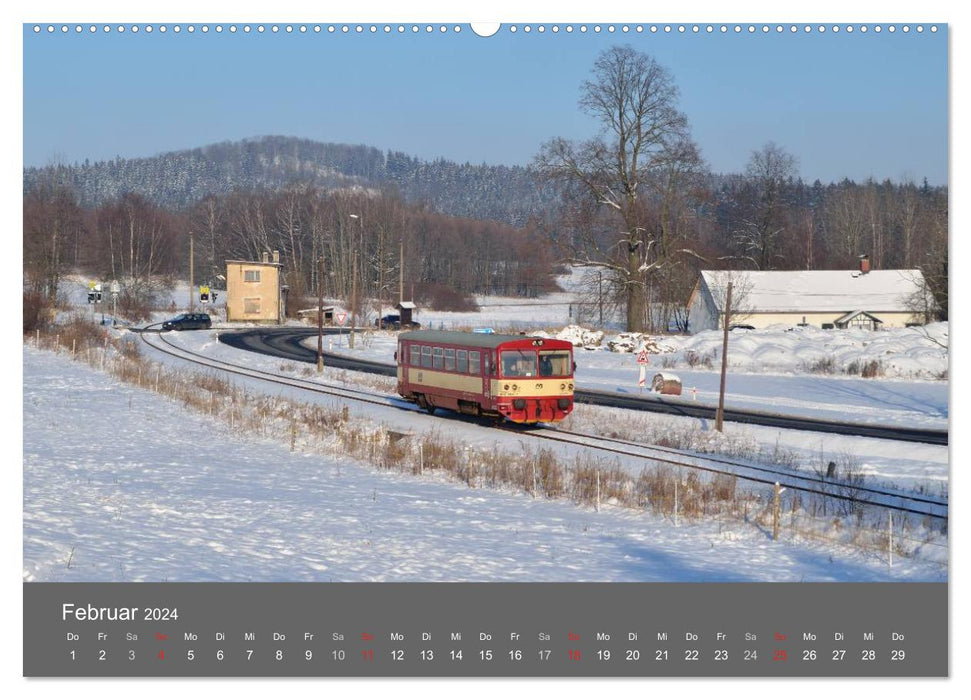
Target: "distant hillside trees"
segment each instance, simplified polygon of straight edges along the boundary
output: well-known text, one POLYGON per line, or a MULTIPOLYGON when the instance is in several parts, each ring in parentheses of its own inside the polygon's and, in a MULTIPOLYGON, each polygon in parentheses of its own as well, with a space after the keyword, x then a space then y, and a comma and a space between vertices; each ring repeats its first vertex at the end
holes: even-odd
POLYGON ((90 208, 133 191, 168 209, 185 208, 210 195, 227 195, 236 191, 276 190, 296 183, 323 189, 396 190, 406 203, 420 203, 441 213, 520 226, 546 209, 553 200, 552 192, 534 186, 528 169, 516 166, 460 164, 442 159, 427 162, 394 150, 384 153, 370 146, 323 143, 291 137, 271 136, 223 143, 144 158, 118 159, 66 166, 24 169, 24 190, 28 192, 53 173, 76 193, 79 203, 90 208))

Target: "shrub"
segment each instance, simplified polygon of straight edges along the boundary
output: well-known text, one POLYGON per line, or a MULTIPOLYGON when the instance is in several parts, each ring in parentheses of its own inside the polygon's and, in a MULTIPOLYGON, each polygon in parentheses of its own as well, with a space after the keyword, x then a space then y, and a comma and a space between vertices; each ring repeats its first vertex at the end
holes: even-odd
POLYGON ((416 301, 420 304, 438 311, 457 311, 462 312, 479 311, 478 307, 471 295, 457 290, 449 286, 440 284, 425 283, 418 286, 415 291, 416 301))

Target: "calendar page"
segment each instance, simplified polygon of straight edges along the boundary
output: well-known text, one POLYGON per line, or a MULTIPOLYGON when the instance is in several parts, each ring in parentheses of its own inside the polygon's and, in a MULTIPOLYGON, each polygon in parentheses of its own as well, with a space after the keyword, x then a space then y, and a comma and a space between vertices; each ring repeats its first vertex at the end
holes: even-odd
POLYGON ((400 8, 377 20, 326 19, 325 7, 248 22, 211 14, 203 21, 119 20, 79 7, 59 18, 25 18, 20 28, 23 62, 23 675, 32 678, 940 678, 949 676, 949 27, 946 21, 767 21, 725 8, 705 21, 654 21, 646 5, 596 21, 446 21, 400 8))

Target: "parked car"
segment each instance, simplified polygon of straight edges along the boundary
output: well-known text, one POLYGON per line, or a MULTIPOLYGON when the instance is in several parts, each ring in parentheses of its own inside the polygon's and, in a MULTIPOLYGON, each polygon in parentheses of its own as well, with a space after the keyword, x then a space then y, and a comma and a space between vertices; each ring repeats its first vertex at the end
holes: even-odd
MULTIPOLYGON (((375 326, 379 328, 398 330, 402 327, 400 316, 399 314, 389 314, 375 320, 375 326)), ((411 329, 420 329, 421 324, 417 322, 412 322, 405 325, 411 329)))
POLYGON ((755 330, 755 327, 749 324, 734 324, 728 327, 730 331, 741 330, 755 330))
POLYGON ((188 313, 179 315, 162 323, 162 331, 175 330, 180 330, 209 329, 213 326, 209 315, 204 313, 188 313))

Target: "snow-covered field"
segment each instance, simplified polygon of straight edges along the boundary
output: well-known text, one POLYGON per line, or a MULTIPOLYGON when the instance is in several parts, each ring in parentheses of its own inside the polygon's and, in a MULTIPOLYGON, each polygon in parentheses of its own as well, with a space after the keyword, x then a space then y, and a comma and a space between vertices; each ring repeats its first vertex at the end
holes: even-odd
MULTIPOLYGON (((706 451, 719 451, 719 441, 746 446, 748 452, 769 455, 782 452, 805 470, 823 470, 830 461, 849 465, 871 485, 887 485, 939 495, 948 491, 949 462, 948 447, 769 428, 728 422, 725 426, 725 438, 714 432, 710 421, 579 405, 569 427, 580 431, 595 433, 634 421, 645 426, 644 431, 632 437, 648 440, 655 435, 686 433, 706 451)), ((316 377, 306 365, 239 350, 218 342, 214 332, 169 333, 166 338, 177 345, 213 358, 276 374, 305 378, 316 377)), ((815 405, 807 400, 802 412, 858 421, 869 419, 877 423, 922 424, 919 399, 908 395, 909 385, 903 386, 897 400, 906 407, 898 411, 880 410, 879 396, 862 392, 881 388, 861 378, 862 388, 857 395, 863 409, 856 409, 844 403, 815 405)), ((495 444, 516 443, 506 435, 466 425, 446 412, 431 421, 445 434, 459 430, 463 440, 477 449, 491 449, 495 444)), ((393 379, 326 368, 322 381, 383 391, 396 397, 393 379)), ((426 430, 430 418, 393 409, 370 408, 372 418, 402 430, 426 430)), ((388 362, 392 362, 393 334, 374 331, 366 341, 359 336, 354 353, 388 362)), ((794 390, 808 396, 817 378, 789 378, 794 390)), ((631 356, 604 352, 602 358, 622 358, 631 364, 629 369, 620 368, 617 372, 637 372, 631 356)), ((335 352, 349 353, 346 335, 342 342, 328 335, 335 352)), ((764 409, 770 397, 756 396, 758 406, 764 409)), ((757 385, 772 388, 771 379, 757 385)), ((264 383, 256 383, 263 392, 269 390, 264 383)), ((917 383, 918 387, 937 385, 933 383, 917 383)), ((578 361, 583 362, 587 355, 577 354, 578 361)), ((165 360, 161 355, 150 355, 152 359, 165 360)), ((786 412, 800 413, 787 405, 786 412)), ((933 425, 947 426, 943 420, 933 425)))
POLYGON ((609 506, 599 512, 503 491, 474 489, 433 477, 415 477, 386 472, 344 457, 290 452, 287 446, 239 432, 148 391, 120 384, 108 376, 60 356, 24 347, 24 579, 30 581, 383 581, 387 580, 564 581, 705 581, 942 580, 947 569, 925 560, 896 560, 892 569, 881 559, 829 545, 799 541, 771 542, 765 532, 744 523, 692 522, 675 527, 670 520, 609 506))

